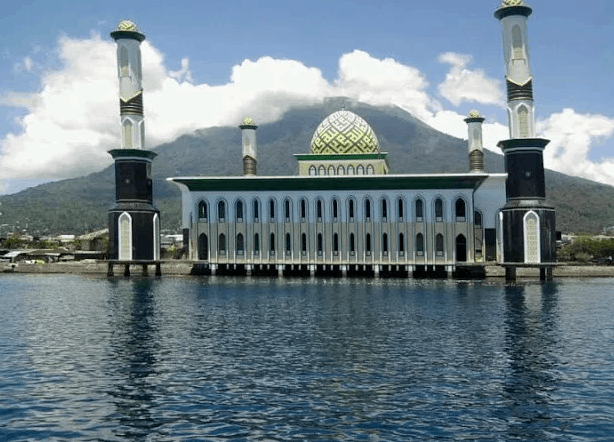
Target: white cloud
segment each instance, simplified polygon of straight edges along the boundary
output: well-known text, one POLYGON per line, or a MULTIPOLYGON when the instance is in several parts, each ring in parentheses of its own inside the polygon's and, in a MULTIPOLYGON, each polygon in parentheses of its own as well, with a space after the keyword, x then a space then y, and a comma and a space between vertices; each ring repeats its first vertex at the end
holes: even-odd
MULTIPOLYGON (((359 49, 343 55, 339 61, 338 77, 332 83, 324 79, 320 70, 292 60, 263 57, 255 61, 247 60, 233 67, 229 82, 221 85, 194 84, 189 59, 185 58, 177 70, 167 69, 163 55, 146 40, 142 45, 145 98, 146 145, 152 147, 198 129, 213 126, 236 125, 247 115, 254 117, 258 123, 273 122, 294 105, 321 102, 325 97, 342 96, 375 105, 396 105, 443 132, 462 138, 468 137, 464 116, 453 110, 446 110, 428 91, 429 84, 425 76, 416 68, 389 58, 378 59, 359 49)), ((111 163, 107 150, 118 147, 120 133, 115 44, 95 34, 86 39, 59 38, 57 51, 61 67, 42 72, 40 93, 6 93, 0 97, 0 105, 26 108, 28 113, 20 118, 21 132, 6 135, 0 141, 0 169, 5 179, 28 178, 65 178, 92 173, 111 163)), ((554 140, 546 151, 547 166, 606 182, 614 177, 614 168, 609 160, 597 165, 587 160, 590 147, 601 139, 612 136, 612 120, 605 117, 580 115, 567 110, 540 123, 541 132, 554 140)), ((438 60, 451 65, 446 79, 439 87, 440 94, 454 104, 467 101, 500 105, 502 100, 498 82, 488 78, 482 70, 467 70, 471 56, 445 52, 438 60)), ((509 136, 507 128, 492 118, 487 118, 483 135, 485 147, 498 152, 496 142, 509 136)))
POLYGON ((490 105, 504 105, 503 94, 501 90, 499 81, 488 77, 482 69, 470 70, 465 67, 472 61, 472 57, 468 55, 449 52, 440 55, 438 59, 441 63, 451 64, 449 72, 446 75, 445 81, 438 86, 439 93, 455 106, 459 106, 463 102, 473 102, 490 105))
POLYGON ((545 166, 567 174, 579 176, 614 186, 614 157, 603 159, 598 163, 591 160, 589 156, 591 147, 613 136, 614 132, 614 119, 602 115, 592 114, 579 114, 568 108, 559 113, 553 114, 546 119, 538 122, 538 131, 543 136, 551 141, 544 151, 545 166))

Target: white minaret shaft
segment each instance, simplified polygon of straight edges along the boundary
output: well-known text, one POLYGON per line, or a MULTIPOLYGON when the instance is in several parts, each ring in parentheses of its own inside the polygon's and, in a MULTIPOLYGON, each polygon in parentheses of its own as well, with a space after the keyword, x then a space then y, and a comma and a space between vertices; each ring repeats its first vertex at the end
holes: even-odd
POLYGON ((506 68, 506 78, 508 97, 508 111, 510 138, 535 138, 535 122, 533 92, 533 78, 531 74, 528 38, 528 18, 533 11, 523 0, 504 0, 501 5, 495 12, 495 16, 500 22, 502 27, 503 51, 506 68))
POLYGON ((145 149, 145 134, 143 110, 142 69, 140 45, 145 36, 131 20, 122 20, 118 25, 117 29, 111 33, 117 44, 117 60, 119 83, 120 111, 122 140, 121 147, 125 149, 145 149))
POLYGON ((476 173, 484 172, 484 160, 482 134, 482 125, 484 118, 480 116, 479 112, 475 110, 471 110, 469 117, 464 120, 468 126, 468 143, 470 171, 476 173))
POLYGON ((242 147, 243 167, 244 175, 257 175, 257 151, 256 130, 258 126, 256 126, 253 119, 249 117, 246 117, 240 126, 242 133, 242 147))

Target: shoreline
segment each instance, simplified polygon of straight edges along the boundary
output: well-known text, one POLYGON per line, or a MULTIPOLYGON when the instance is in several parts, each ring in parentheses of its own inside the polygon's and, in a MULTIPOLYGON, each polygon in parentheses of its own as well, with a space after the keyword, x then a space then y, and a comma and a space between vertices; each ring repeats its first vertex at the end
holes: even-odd
MULTIPOLYGON (((19 263, 13 268, 11 263, 0 263, 0 273, 9 274, 64 274, 87 275, 107 275, 108 261, 87 262, 81 261, 79 262, 66 262, 41 264, 31 264, 19 263)), ((580 265, 563 263, 554 267, 553 272, 553 278, 581 278, 614 277, 614 266, 604 266, 580 265)), ((169 261, 161 262, 162 276, 168 275, 173 276, 191 276, 193 263, 189 261, 169 261)), ((485 265, 486 278, 505 278, 505 269, 497 265, 485 265)), ((539 278, 539 269, 529 268, 517 268, 517 278, 539 278)), ((133 266, 133 276, 141 276, 137 266, 133 266)), ((122 276, 118 271, 115 276, 122 276)), ((154 273, 150 271, 150 277, 154 273)))

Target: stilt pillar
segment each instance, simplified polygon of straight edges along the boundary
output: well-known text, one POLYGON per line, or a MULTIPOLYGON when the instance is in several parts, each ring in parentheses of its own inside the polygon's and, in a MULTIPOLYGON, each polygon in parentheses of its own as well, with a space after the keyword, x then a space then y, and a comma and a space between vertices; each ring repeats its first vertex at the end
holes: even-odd
POLYGON ((113 267, 114 267, 112 263, 109 262, 108 265, 107 276, 110 277, 114 276, 114 271, 113 267))
POLYGON ((505 267, 505 278, 507 282, 515 282, 516 280, 516 267, 505 267))
POLYGON ((161 270, 161 263, 156 263, 155 268, 155 276, 160 276, 162 275, 161 270))
POLYGON ((125 264, 124 269, 124 276, 126 277, 130 277, 130 266, 129 264, 125 264))

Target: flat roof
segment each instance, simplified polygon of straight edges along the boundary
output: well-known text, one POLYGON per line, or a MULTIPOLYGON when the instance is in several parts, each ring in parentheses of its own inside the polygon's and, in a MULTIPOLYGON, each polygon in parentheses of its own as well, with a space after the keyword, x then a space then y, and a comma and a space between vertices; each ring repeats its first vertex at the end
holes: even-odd
POLYGON ((499 176, 503 177, 507 174, 469 173, 462 174, 436 174, 370 175, 308 176, 236 176, 214 177, 171 177, 166 180, 185 186, 191 191, 281 191, 286 190, 319 191, 334 190, 339 191, 348 190, 352 191, 369 190, 393 190, 408 189, 412 190, 425 189, 476 189, 489 177, 499 176))

